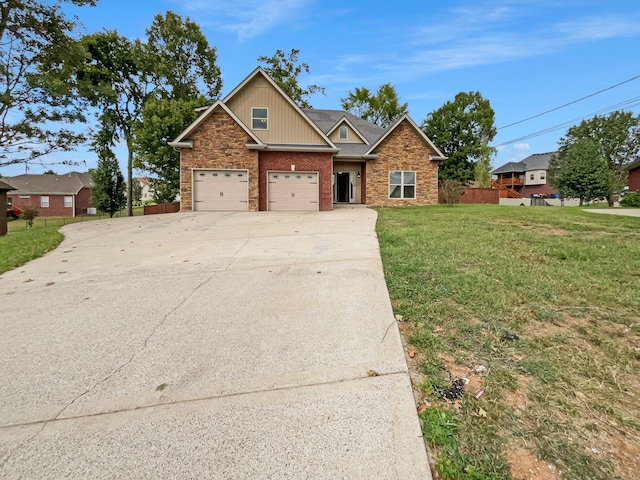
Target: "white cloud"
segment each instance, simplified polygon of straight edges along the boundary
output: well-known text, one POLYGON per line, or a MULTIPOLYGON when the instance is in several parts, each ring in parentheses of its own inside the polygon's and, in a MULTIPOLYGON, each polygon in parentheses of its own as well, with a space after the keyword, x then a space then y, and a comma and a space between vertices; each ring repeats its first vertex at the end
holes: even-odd
POLYGON ((262 34, 278 26, 291 21, 302 12, 307 11, 307 7, 315 0, 184 0, 181 4, 186 10, 197 14, 199 23, 212 23, 225 30, 236 33, 240 41, 246 41, 262 34))
POLYGON ((530 150, 530 145, 527 143, 517 143, 513 145, 513 149, 515 150, 522 151, 526 151, 530 150))

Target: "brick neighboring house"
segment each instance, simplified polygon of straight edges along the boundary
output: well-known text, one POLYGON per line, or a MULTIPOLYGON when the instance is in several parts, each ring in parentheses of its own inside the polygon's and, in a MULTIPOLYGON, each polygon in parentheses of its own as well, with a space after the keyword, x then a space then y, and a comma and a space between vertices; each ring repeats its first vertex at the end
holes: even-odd
POLYGON ((629 192, 640 192, 640 159, 626 167, 629 173, 628 182, 629 192))
POLYGON ((62 216, 72 217, 87 213, 87 209, 91 204, 91 196, 92 180, 88 173, 71 172, 63 175, 45 174, 40 175, 28 174, 5 178, 16 188, 8 196, 8 202, 21 210, 27 206, 38 208, 39 217, 62 216))
POLYGON ((275 83, 262 68, 258 67, 222 100, 202 109, 200 116, 169 145, 180 150, 180 185, 181 211, 249 210, 331 210, 334 204, 358 204, 384 206, 438 204, 438 161, 445 158, 407 114, 385 129, 340 110, 304 110, 297 106, 275 83))
POLYGON ((496 177, 492 182, 493 188, 506 189, 519 195, 519 197, 508 195, 514 198, 529 198, 541 196, 549 197, 560 193, 548 184, 548 176, 549 162, 551 158, 556 152, 550 152, 541 154, 533 154, 519 162, 509 162, 497 168, 490 173, 496 177))

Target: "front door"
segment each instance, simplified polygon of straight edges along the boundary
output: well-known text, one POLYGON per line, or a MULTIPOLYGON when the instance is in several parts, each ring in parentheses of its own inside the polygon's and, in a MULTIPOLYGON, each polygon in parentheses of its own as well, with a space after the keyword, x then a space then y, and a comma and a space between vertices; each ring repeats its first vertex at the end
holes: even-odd
POLYGON ((334 188, 334 198, 337 203, 355 203, 355 172, 334 172, 335 179, 334 188))

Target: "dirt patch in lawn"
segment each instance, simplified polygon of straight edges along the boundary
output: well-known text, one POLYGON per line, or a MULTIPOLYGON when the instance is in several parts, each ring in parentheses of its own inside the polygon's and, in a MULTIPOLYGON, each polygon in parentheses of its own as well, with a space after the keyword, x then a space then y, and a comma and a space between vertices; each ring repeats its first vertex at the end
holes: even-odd
POLYGON ((514 480, 559 480, 562 478, 560 473, 554 465, 541 461, 530 451, 521 447, 507 449, 506 455, 510 466, 511 474, 514 480))

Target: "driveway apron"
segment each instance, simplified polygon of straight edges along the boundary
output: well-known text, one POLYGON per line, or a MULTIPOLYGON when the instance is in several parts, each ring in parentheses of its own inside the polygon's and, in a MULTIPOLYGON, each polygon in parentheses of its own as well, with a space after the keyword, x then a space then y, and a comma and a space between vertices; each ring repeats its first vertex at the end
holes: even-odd
POLYGON ((271 479, 284 478, 431 479, 402 346, 385 285, 375 229, 376 212, 369 209, 342 209, 331 212, 301 213, 185 213, 85 222, 64 227, 65 242, 42 258, 0 276, 0 478, 74 478, 271 479))

